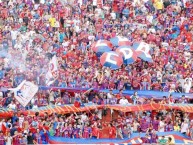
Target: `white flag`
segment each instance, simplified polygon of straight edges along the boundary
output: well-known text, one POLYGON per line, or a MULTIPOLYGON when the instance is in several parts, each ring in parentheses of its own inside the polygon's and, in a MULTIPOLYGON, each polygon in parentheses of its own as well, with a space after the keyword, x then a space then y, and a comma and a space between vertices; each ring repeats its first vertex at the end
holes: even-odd
POLYGON ((38 90, 38 86, 34 84, 31 82, 25 80, 16 88, 8 89, 14 92, 14 96, 21 105, 25 107, 31 100, 37 92, 38 90))
POLYGON ((54 55, 50 61, 49 65, 49 69, 46 75, 46 85, 50 86, 48 85, 50 85, 54 82, 54 78, 56 78, 58 73, 58 63, 56 55, 54 55))

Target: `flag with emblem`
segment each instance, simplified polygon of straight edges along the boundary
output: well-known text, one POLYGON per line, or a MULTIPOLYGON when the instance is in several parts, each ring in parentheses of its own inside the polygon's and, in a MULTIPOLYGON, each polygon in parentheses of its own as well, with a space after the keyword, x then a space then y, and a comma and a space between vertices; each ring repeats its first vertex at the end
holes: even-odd
POLYGON ((14 95, 14 96, 19 103, 24 107, 28 104, 35 95, 36 94, 38 90, 38 86, 31 82, 25 80, 16 88, 12 88, 8 90, 13 91, 14 95))

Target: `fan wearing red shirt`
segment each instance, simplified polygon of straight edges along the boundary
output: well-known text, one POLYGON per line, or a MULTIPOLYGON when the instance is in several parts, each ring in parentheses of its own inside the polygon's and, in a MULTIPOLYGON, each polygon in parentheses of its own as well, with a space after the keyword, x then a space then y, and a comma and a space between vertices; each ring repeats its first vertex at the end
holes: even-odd
POLYGON ((171 96, 173 95, 171 93, 168 98, 168 101, 166 101, 170 104, 174 104, 175 103, 175 99, 171 96))
POLYGON ((108 88, 110 89, 114 89, 115 87, 115 82, 111 81, 110 80, 108 88))
POLYGON ((3 87, 9 86, 8 85, 8 84, 7 80, 1 80, 0 82, 0 86, 3 87))
POLYGON ((151 78, 149 74, 145 74, 141 76, 141 80, 142 80, 146 79, 147 81, 147 82, 151 83, 151 78))
POLYGON ((160 81, 157 81, 151 85, 151 88, 154 90, 160 91, 162 87, 160 83, 160 81))
POLYGON ((76 68, 80 68, 81 66, 81 64, 78 60, 73 63, 72 64, 73 67, 76 68))
POLYGON ((108 126, 109 128, 109 138, 112 139, 116 138, 116 130, 114 126, 110 123, 108 126))
POLYGON ((119 100, 123 95, 122 91, 124 90, 120 89, 118 94, 116 94, 116 98, 119 100))
POLYGON ((99 127, 98 129, 97 124, 96 121, 92 127, 92 138, 97 139, 99 139, 99 127))
POLYGON ((193 39, 192 38, 193 36, 191 32, 187 32, 185 35, 186 38, 188 42, 192 42, 193 39))
POLYGON ((5 6, 1 11, 2 17, 3 18, 7 19, 8 15, 8 10, 5 6))
POLYGON ((14 132, 13 141, 13 145, 20 145, 20 138, 22 134, 21 134, 16 131, 14 132))
POLYGON ((118 135, 123 139, 122 133, 121 132, 123 131, 121 131, 123 127, 123 121, 124 119, 119 115, 118 114, 117 122, 117 126, 118 130, 117 131, 117 135, 118 135))
POLYGON ((63 5, 59 11, 59 17, 61 18, 65 16, 65 7, 64 9, 63 5))
POLYGON ((68 123, 69 122, 73 125, 74 125, 76 120, 75 121, 75 117, 74 114, 72 114, 68 117, 67 121, 68 119, 68 123))
POLYGON ((117 126, 118 128, 122 128, 123 126, 122 122, 123 124, 123 118, 119 115, 118 114, 117 123, 118 125, 117 126))
POLYGON ((92 123, 94 123, 99 120, 99 119, 96 113, 93 114, 89 117, 91 118, 89 118, 92 123))
POLYGON ((140 82, 137 81, 139 80, 133 79, 132 82, 132 88, 135 90, 140 90, 140 86, 141 88, 140 83, 140 82))

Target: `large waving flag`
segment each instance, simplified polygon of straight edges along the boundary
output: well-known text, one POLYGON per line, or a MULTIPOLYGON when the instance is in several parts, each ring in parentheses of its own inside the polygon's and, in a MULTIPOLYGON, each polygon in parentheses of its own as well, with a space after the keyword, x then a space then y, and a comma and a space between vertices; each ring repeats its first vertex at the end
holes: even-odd
POLYGON ((46 75, 46 85, 50 86, 54 81, 55 77, 56 78, 58 74, 58 63, 56 55, 54 55, 50 61, 49 65, 49 69, 46 75))
POLYGON ((109 51, 111 52, 107 52, 103 53, 101 57, 100 58, 100 63, 104 66, 108 67, 112 69, 119 69, 123 63, 123 60, 121 56, 115 52, 113 51, 109 51))
POLYGON ((14 92, 14 96, 21 105, 25 107, 31 100, 37 92, 38 90, 38 86, 31 82, 25 80, 16 88, 14 88, 8 89, 14 92))
POLYGON ((141 43, 135 43, 133 44, 133 48, 134 48, 138 56, 139 57, 143 60, 145 61, 152 62, 153 62, 152 58, 149 51, 150 51, 151 47, 150 49, 150 45, 144 42, 139 42, 141 43))
POLYGON ((137 55, 134 49, 129 46, 121 46, 117 48, 116 51, 116 52, 122 56, 124 61, 124 64, 130 64, 134 63, 137 59, 137 55))

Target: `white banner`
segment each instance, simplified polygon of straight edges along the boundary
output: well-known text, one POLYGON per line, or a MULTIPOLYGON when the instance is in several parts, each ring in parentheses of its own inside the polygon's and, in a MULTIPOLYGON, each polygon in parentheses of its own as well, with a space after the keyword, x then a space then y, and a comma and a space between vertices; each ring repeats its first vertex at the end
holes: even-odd
POLYGON ((46 85, 49 85, 47 86, 51 85, 54 81, 53 82, 54 78, 56 78, 58 74, 58 63, 56 55, 54 55, 50 61, 49 65, 49 69, 46 75, 46 85))
POLYGON ((31 100, 34 97, 38 90, 38 86, 34 84, 31 82, 24 80, 17 88, 9 89, 10 90, 14 92, 14 96, 21 105, 25 107, 31 100))

